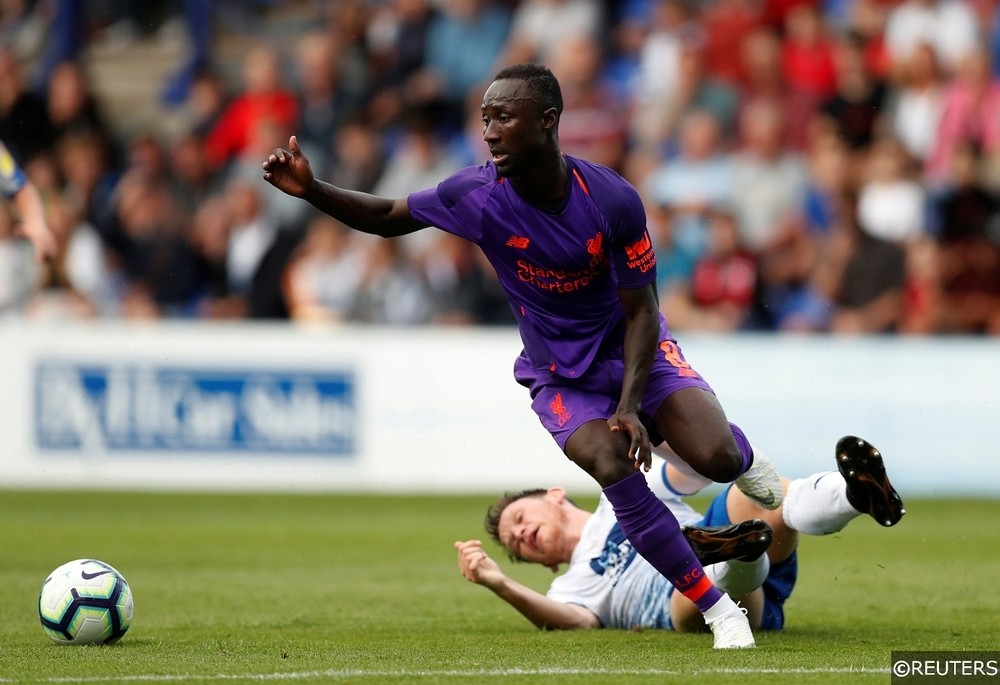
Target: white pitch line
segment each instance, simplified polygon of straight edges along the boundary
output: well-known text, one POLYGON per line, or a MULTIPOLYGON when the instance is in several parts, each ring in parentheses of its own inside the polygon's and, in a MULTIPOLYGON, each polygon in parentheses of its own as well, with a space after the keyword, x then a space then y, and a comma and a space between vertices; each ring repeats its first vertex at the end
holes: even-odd
POLYGON ((211 682, 216 681, 277 681, 288 680, 366 678, 412 677, 438 677, 527 676, 562 675, 575 676, 598 675, 738 675, 761 674, 845 674, 890 673, 890 668, 846 667, 842 668, 714 668, 686 671, 663 669, 581 669, 559 668, 523 669, 439 670, 381 670, 333 669, 325 670, 252 674, 205 674, 197 675, 141 674, 101 677, 51 677, 32 680, 18 680, 0 677, 0 683, 54 683, 71 685, 76 684, 119 682, 166 683, 181 681, 211 682))

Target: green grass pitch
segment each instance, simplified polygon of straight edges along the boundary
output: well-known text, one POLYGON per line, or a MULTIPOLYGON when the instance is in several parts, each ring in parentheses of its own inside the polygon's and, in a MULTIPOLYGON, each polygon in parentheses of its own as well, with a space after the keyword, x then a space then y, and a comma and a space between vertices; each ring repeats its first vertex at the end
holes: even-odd
MULTIPOLYGON (((683 635, 662 631, 539 632, 486 589, 470 584, 458 574, 452 541, 481 536, 481 520, 490 496, 404 497, 351 495, 195 494, 0 491, 0 683, 192 683, 285 681, 349 683, 544 683, 548 684, 667 683, 887 683, 890 650, 990 650, 1000 645, 1000 595, 993 584, 1000 574, 1000 500, 907 500, 908 514, 896 528, 882 529, 866 516, 830 538, 804 538, 800 548, 800 581, 787 606, 787 630, 776 634, 759 633, 756 651, 714 652, 709 635, 683 635), (120 644, 105 647, 67 647, 53 644, 40 628, 35 607, 40 584, 55 566, 77 557, 94 557, 113 564, 125 575, 135 593, 135 620, 120 644)), ((544 568, 506 564, 510 574, 541 590, 552 575, 544 568)))

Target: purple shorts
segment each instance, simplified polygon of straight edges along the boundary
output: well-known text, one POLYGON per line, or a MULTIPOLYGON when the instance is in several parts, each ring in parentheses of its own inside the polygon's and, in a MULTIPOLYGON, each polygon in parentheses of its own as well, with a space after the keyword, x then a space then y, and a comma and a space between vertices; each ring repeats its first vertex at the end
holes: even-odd
MULTIPOLYGON (((611 418, 619 404, 624 374, 624 362, 620 359, 596 359, 583 377, 570 379, 563 377, 544 369, 534 369, 523 353, 514 363, 514 376, 518 383, 528 388, 532 399, 532 408, 563 451, 570 435, 583 424, 591 420, 611 418)), ((655 445, 664 440, 653 424, 653 417, 664 400, 672 393, 683 388, 696 387, 712 392, 712 388, 686 361, 676 341, 668 337, 660 342, 645 390, 639 417, 649 433, 651 442, 655 445)))

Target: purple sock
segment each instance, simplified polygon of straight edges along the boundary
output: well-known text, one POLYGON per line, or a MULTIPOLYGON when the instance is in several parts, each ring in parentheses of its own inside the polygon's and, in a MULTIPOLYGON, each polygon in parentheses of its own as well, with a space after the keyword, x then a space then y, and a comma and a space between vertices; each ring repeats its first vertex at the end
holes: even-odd
POLYGON ((736 424, 729 423, 734 438, 738 446, 742 456, 742 466, 737 476, 741 475, 750 469, 753 464, 753 449, 744 433, 736 424))
POLYGON ((703 568, 682 533, 678 522, 670 510, 650 490, 643 474, 637 472, 603 490, 612 505, 617 519, 629 541, 642 556, 673 584, 676 589, 694 602, 703 614, 723 596, 704 573, 703 568))

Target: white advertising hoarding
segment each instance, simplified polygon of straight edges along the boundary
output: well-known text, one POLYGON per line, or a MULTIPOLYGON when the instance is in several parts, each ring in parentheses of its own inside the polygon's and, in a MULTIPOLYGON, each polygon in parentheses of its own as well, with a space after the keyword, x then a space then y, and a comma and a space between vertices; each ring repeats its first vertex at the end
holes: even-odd
MULTIPOLYGON (((596 491, 596 486, 560 453, 530 410, 528 392, 514 382, 511 369, 521 345, 514 329, 330 327, 300 328, 287 325, 182 323, 35 325, 8 322, 0 325, 3 435, 0 439, 0 487, 357 491, 485 493, 559 483, 578 491, 596 491)), ((844 338, 781 336, 686 336, 680 339, 688 360, 712 383, 729 416, 790 477, 833 468, 833 444, 844 434, 862 435, 883 450, 897 487, 904 493, 994 495, 1000 469, 996 454, 1000 431, 1000 341, 985 339, 844 338)))

